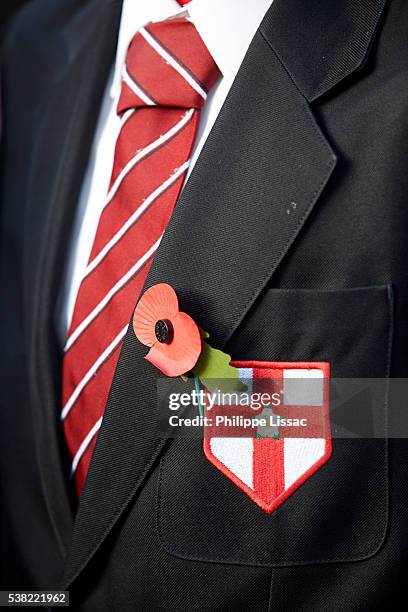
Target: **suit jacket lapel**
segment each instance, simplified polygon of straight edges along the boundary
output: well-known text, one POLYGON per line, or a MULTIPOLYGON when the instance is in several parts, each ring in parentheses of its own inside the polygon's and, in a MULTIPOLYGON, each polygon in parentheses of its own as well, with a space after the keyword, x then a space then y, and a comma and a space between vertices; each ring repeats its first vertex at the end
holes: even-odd
MULTIPOLYGON (((214 345, 223 346, 235 331, 291 246, 316 203, 336 164, 336 157, 318 127, 305 98, 308 79, 302 76, 302 68, 297 67, 297 76, 305 91, 301 93, 292 76, 296 68, 288 50, 293 41, 285 39, 287 0, 275 0, 251 46, 230 93, 175 210, 148 278, 146 287, 162 281, 172 284, 180 297, 181 307, 210 332, 214 345), (279 43, 280 57, 274 50, 275 32, 279 43)), ((73 544, 67 566, 64 587, 70 585, 92 557, 142 483, 166 443, 166 437, 157 434, 157 371, 143 359, 147 349, 135 339, 130 327, 124 342, 87 482, 81 501, 74 530, 73 544)), ((375 13, 366 2, 367 20, 360 17, 349 24, 351 44, 362 47, 368 45, 367 27, 375 30, 375 13)), ((317 75, 319 65, 322 73, 329 74, 329 61, 318 63, 312 81, 321 93, 324 74, 317 75)), ((293 20, 303 13, 302 3, 290 1, 293 20)), ((332 53, 332 61, 342 65, 347 63, 341 49, 332 53)), ((344 24, 326 28, 326 36, 335 38, 344 24)), ((329 3, 329 9, 338 13, 333 4, 344 4, 345 12, 352 3, 329 3)), ((308 47, 316 43, 312 30, 308 47)), ((348 74, 357 67, 355 62, 348 67, 348 74)), ((318 31, 321 24, 312 22, 312 27, 318 31)), ((310 2, 321 10, 321 2, 310 2)), ((345 69, 336 77, 345 78, 345 69)), ((361 51, 361 63, 365 56, 361 51)))
MULTIPOLYGON (((27 306, 26 318, 28 323, 31 396, 33 401, 33 419, 45 497, 51 520, 61 551, 65 553, 72 529, 72 515, 67 488, 69 470, 65 466, 59 414, 60 410, 60 369, 61 357, 53 323, 55 306, 60 288, 66 254, 67 240, 89 152, 103 91, 114 55, 120 11, 120 3, 90 1, 85 2, 66 0, 65 13, 61 2, 47 18, 61 23, 57 28, 54 22, 49 38, 44 38, 40 48, 47 58, 42 75, 43 87, 38 91, 29 91, 33 108, 32 131, 28 140, 31 150, 26 154, 30 162, 26 176, 27 192, 31 200, 26 203, 25 267, 23 280, 24 302, 27 306)), ((26 70, 38 74, 39 57, 34 53, 26 70)))

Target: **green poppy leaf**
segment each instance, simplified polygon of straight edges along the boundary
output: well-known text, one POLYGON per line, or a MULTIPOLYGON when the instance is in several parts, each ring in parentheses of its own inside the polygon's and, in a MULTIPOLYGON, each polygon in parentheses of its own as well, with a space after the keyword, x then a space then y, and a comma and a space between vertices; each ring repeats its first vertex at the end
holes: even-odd
POLYGON ((238 380, 238 369, 230 365, 231 356, 217 349, 215 349, 205 342, 203 342, 201 355, 196 365, 193 369, 194 374, 199 378, 204 386, 210 391, 220 390, 223 393, 234 391, 246 391, 246 386, 238 380))

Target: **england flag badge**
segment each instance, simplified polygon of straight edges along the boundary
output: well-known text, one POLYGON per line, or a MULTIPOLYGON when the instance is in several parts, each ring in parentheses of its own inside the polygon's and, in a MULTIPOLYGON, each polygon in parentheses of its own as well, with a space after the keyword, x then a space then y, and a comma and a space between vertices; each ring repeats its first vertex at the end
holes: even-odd
POLYGON ((251 361, 230 363, 239 370, 239 376, 247 390, 243 393, 213 403, 210 422, 204 429, 204 451, 208 460, 268 514, 275 510, 329 460, 332 452, 329 409, 329 386, 330 368, 327 362, 308 362, 293 363, 251 361))

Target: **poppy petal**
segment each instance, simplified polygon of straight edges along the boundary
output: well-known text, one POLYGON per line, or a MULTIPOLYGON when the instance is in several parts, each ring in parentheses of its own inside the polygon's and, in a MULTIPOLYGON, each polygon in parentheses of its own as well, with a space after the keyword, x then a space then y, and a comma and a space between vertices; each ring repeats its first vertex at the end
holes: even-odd
POLYGON ((156 322, 161 319, 173 319, 178 312, 178 299, 175 291, 169 284, 162 283, 150 287, 143 295, 136 306, 133 317, 133 328, 136 336, 145 346, 152 346, 156 343, 155 328, 156 322))
POLYGON ((173 340, 168 344, 156 342, 149 352, 145 357, 147 360, 163 372, 166 376, 179 376, 191 370, 197 362, 200 355, 202 346, 200 330, 191 317, 185 313, 179 312, 172 320, 174 331, 173 340))

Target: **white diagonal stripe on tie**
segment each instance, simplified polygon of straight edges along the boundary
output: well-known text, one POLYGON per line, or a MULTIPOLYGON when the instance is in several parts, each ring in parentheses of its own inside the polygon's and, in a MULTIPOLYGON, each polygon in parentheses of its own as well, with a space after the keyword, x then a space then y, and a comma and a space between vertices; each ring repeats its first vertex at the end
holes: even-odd
POLYGON ((84 275, 82 280, 92 272, 99 264, 113 247, 119 242, 122 237, 135 222, 139 218, 155 199, 161 195, 166 189, 176 182, 181 175, 188 169, 189 161, 187 161, 179 168, 163 183, 143 201, 143 202, 134 212, 122 226, 109 242, 105 245, 94 259, 90 262, 85 270, 84 275))
POLYGON ((107 348, 103 352, 94 363, 76 387, 68 400, 63 407, 61 414, 61 420, 64 420, 67 416, 75 403, 86 386, 90 381, 99 368, 113 352, 125 335, 128 328, 128 323, 119 333, 107 348))
POLYGON ((95 424, 88 433, 82 442, 72 461, 70 478, 71 476, 71 479, 74 475, 78 465, 83 455, 94 437, 99 430, 101 426, 102 422, 102 416, 95 424))
POLYGON ((104 207, 111 201, 116 194, 123 180, 136 164, 149 154, 159 147, 183 129, 183 128, 188 122, 194 113, 196 109, 191 109, 183 115, 182 119, 169 130, 154 141, 141 150, 137 152, 135 156, 131 158, 121 171, 114 182, 108 194, 105 203, 104 207))
POLYGON ((158 248, 163 235, 163 233, 156 242, 127 272, 109 291, 97 305, 78 326, 69 337, 64 348, 66 352, 78 338, 106 306, 114 296, 127 282, 150 258, 154 254, 158 248))
POLYGON ((186 71, 184 67, 179 64, 161 45, 155 40, 145 28, 141 28, 139 31, 148 44, 174 69, 178 72, 193 89, 206 101, 207 94, 195 79, 186 71))
POLYGON ((136 84, 127 70, 126 65, 123 66, 122 76, 123 80, 134 93, 147 105, 152 106, 156 106, 156 102, 149 97, 145 92, 141 90, 139 86, 136 84))

